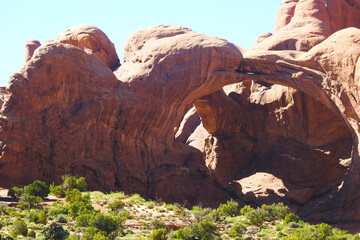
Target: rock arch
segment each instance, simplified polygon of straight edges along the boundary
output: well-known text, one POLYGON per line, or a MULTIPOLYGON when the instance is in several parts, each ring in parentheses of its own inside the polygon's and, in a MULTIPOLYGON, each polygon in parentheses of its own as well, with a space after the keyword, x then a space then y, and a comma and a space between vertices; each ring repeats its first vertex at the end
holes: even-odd
MULTIPOLYGON (((222 89, 226 85, 250 80, 284 85, 300 90, 322 103, 342 119, 351 133, 354 145, 350 169, 345 177, 341 190, 318 205, 306 205, 304 209, 315 218, 326 216, 327 221, 356 220, 360 218, 358 197, 359 181, 359 83, 360 29, 350 28, 337 32, 308 51, 284 51, 244 50, 225 40, 196 33, 184 27, 165 25, 159 25, 140 30, 129 36, 125 49, 124 63, 113 73, 118 57, 102 49, 103 38, 92 46, 97 49, 86 49, 78 42, 73 46, 61 40, 61 33, 55 41, 40 46, 18 74, 12 75, 7 90, 8 94, 1 109, 0 134, 2 151, 0 161, 0 183, 6 187, 18 184, 26 184, 34 180, 59 181, 61 175, 69 172, 85 176, 92 188, 120 190, 139 193, 153 198, 157 197, 165 200, 213 205, 231 197, 236 197, 234 186, 224 186, 205 165, 202 154, 194 148, 178 143, 174 139, 174 129, 179 125, 184 114, 190 105, 203 97, 222 89), (110 65, 105 61, 110 55, 115 63, 110 65), (336 213, 334 207, 345 210, 336 213)), ((93 27, 85 26, 92 33, 93 27)), ((106 46, 113 46, 105 39, 106 46)))

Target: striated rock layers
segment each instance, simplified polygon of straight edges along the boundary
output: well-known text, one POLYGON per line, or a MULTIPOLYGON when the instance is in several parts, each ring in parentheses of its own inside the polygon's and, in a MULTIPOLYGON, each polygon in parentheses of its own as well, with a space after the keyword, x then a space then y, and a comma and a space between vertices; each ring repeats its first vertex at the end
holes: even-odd
POLYGON ((1 153, 0 162, 0 182, 2 187, 26 184, 36 179, 58 182, 63 174, 69 173, 85 176, 91 187, 104 190, 122 190, 130 193, 137 192, 148 197, 193 204, 201 202, 206 205, 213 205, 231 197, 259 203, 267 198, 273 201, 287 201, 306 217, 331 222, 360 220, 359 180, 360 93, 360 24, 359 1, 333 0, 284 0, 280 8, 274 34, 262 35, 250 50, 244 50, 225 40, 199 34, 181 26, 159 25, 136 31, 127 38, 123 62, 121 66, 112 43, 103 32, 93 26, 83 25, 69 29, 37 48, 32 56, 30 52, 24 67, 17 73, 12 75, 6 93, 2 92, 2 104, 0 124, 1 153), (254 189, 243 195, 242 187, 256 179, 263 181, 264 191, 254 189), (181 121, 193 104, 197 110, 191 110, 181 121), (277 183, 268 184, 266 178, 277 183))

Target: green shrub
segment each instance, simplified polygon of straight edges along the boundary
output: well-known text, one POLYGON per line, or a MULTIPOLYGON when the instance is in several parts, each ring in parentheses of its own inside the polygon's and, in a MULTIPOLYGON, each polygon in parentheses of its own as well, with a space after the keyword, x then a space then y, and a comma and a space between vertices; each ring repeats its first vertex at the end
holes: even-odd
POLYGON ((255 209, 248 205, 246 205, 240 210, 240 214, 243 215, 245 215, 249 213, 250 212, 254 211, 255 209))
POLYGON ((41 202, 42 204, 43 200, 41 197, 30 195, 24 193, 20 198, 19 203, 17 206, 18 208, 25 209, 41 208, 42 207, 41 202))
POLYGON ((198 222, 200 223, 196 223, 189 225, 182 229, 178 230, 177 234, 177 238, 187 240, 197 239, 206 240, 211 240, 215 238, 217 234, 217 227, 213 224, 209 222, 198 222))
POLYGON ((63 214, 60 214, 55 217, 55 221, 58 223, 67 223, 69 221, 69 217, 68 216, 63 214))
POLYGON ((272 221, 284 219, 285 217, 289 212, 289 208, 283 205, 285 204, 281 203, 275 204, 275 203, 271 205, 262 204, 261 208, 263 211, 264 216, 264 220, 268 221, 272 221))
POLYGON ((161 220, 157 219, 153 219, 150 223, 150 225, 153 230, 157 229, 161 229, 165 228, 165 223, 161 220))
POLYGON ((10 235, 13 237, 15 237, 19 235, 22 235, 26 237, 28 233, 27 225, 26 224, 23 220, 16 220, 13 224, 10 229, 10 235))
POLYGON ((63 229, 63 227, 55 223, 52 223, 52 224, 44 229, 42 233, 44 234, 45 238, 45 239, 50 240, 62 240, 66 239, 69 235, 69 232, 63 229))
POLYGON ((44 182, 37 180, 36 179, 33 183, 27 186, 25 186, 24 191, 25 194, 37 197, 46 198, 48 195, 50 191, 49 192, 49 187, 44 182))
POLYGON ((290 213, 286 215, 284 220, 284 224, 286 225, 291 222, 295 222, 296 223, 300 221, 298 220, 300 220, 298 216, 292 213, 290 213))
POLYGON ((167 230, 164 228, 158 228, 160 229, 155 229, 150 235, 150 240, 166 240, 167 238, 166 233, 167 235, 167 230))
POLYGON ((74 176, 68 175, 64 175, 63 177, 62 175, 63 185, 64 189, 66 190, 70 190, 77 189, 82 192, 86 191, 87 189, 87 185, 86 181, 84 177, 77 178, 74 176))
POLYGON ((219 216, 217 211, 209 208, 203 208, 196 206, 195 205, 192 209, 192 212, 196 222, 207 221, 217 221, 219 216))
POLYGON ((82 194, 79 189, 72 189, 74 190, 70 190, 66 191, 66 193, 65 200, 71 203, 77 202, 81 202, 90 203, 91 201, 89 193, 85 194, 82 194))
POLYGON ((52 183, 49 187, 50 194, 57 197, 65 197, 65 190, 63 186, 61 185, 54 185, 54 183, 52 183))
POLYGON ((28 211, 27 217, 29 220, 33 222, 38 224, 39 223, 46 224, 47 220, 47 215, 44 210, 33 210, 29 212, 28 211))
POLYGON ((34 230, 30 230, 27 235, 29 236, 27 237, 35 238, 36 236, 36 232, 34 230))
POLYGON ((49 216, 66 215, 69 213, 69 206, 60 201, 56 201, 53 205, 49 207, 48 212, 49 216))
POLYGON ((113 216, 98 213, 94 214, 86 214, 78 216, 75 220, 75 226, 80 227, 93 227, 99 230, 104 232, 108 235, 113 232, 119 229, 120 229, 121 225, 119 221, 113 216))
POLYGON ((96 234, 98 239, 102 239, 99 237, 101 236, 105 237, 106 240, 106 232, 102 231, 101 231, 98 229, 94 227, 87 227, 85 230, 85 231, 81 239, 82 240, 93 240, 96 234))
POLYGON ((239 204, 231 199, 229 202, 228 200, 226 204, 220 204, 220 205, 217 209, 217 211, 221 217, 234 216, 238 215, 238 210, 239 204))
POLYGON ((281 203, 277 203, 279 204, 265 205, 265 204, 260 207, 256 209, 254 209, 249 206, 244 206, 240 211, 240 213, 244 215, 249 221, 249 223, 256 226, 260 226, 262 225, 264 221, 272 221, 284 219, 284 218, 289 211, 288 207, 285 206, 281 203))
POLYGON ((146 202, 144 198, 143 198, 138 194, 134 194, 132 195, 128 198, 124 200, 124 202, 132 204, 141 204, 146 202))
POLYGON ((108 203, 107 209, 110 209, 112 211, 118 212, 122 209, 123 209, 125 205, 121 200, 118 200, 114 201, 109 204, 108 203))
POLYGON ((15 186, 13 187, 8 190, 7 196, 8 196, 12 198, 19 198, 24 192, 23 188, 19 188, 15 186))
POLYGON ((93 206, 89 203, 85 202, 74 202, 69 205, 69 211, 68 215, 75 218, 76 217, 80 215, 87 214, 89 214, 93 212, 94 210, 93 206))
POLYGON ((0 202, 0 214, 2 214, 6 213, 8 207, 4 202, 0 202))
POLYGON ((238 224, 233 225, 230 231, 229 236, 230 237, 241 237, 243 233, 247 232, 246 231, 246 228, 244 224, 240 223, 236 223, 238 224))

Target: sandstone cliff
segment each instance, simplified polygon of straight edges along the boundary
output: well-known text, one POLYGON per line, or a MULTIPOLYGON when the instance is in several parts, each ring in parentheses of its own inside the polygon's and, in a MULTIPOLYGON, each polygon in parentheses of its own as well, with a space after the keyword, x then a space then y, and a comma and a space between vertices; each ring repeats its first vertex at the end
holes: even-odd
POLYGON ((274 33, 261 36, 251 49, 245 50, 225 40, 196 33, 185 27, 166 25, 158 25, 136 31, 128 37, 125 45, 124 62, 120 64, 113 45, 102 31, 93 26, 83 25, 68 29, 58 35, 54 41, 49 41, 27 53, 25 66, 17 73, 12 75, 3 100, 0 123, 1 154, 0 163, 0 182, 3 187, 26 184, 34 180, 59 181, 62 174, 69 173, 85 176, 92 188, 137 192, 149 197, 172 201, 213 205, 231 197, 259 203, 266 200, 287 202, 294 205, 302 215, 330 222, 360 220, 359 179, 360 165, 359 148, 360 32, 359 1, 341 0, 284 0, 281 5, 274 33), (280 188, 254 192, 251 198, 240 189, 251 176, 257 176, 261 171, 283 181, 280 188), (193 104, 196 108, 183 119, 193 104))

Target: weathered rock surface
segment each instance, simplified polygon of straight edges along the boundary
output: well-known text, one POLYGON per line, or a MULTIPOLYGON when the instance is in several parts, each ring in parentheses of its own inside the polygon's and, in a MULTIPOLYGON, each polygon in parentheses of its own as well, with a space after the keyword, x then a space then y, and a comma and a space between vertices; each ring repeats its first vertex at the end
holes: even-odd
POLYGON ((55 38, 55 42, 65 43, 73 45, 82 49, 86 52, 93 55, 104 63, 108 67, 113 70, 120 66, 120 61, 115 50, 114 44, 109 40, 105 33, 104 33, 99 29, 91 25, 82 24, 68 29, 61 33, 55 38))
POLYGON ((263 193, 268 196, 299 203, 301 214, 331 222, 360 220, 359 179, 360 91, 360 38, 358 1, 332 0, 316 1, 312 0, 296 1, 283 0, 274 35, 263 35, 250 50, 244 50, 225 40, 199 34, 181 26, 158 25, 136 31, 127 38, 123 63, 120 67, 114 48, 104 33, 92 26, 84 25, 66 30, 53 41, 42 45, 19 72, 11 76, 1 113, 0 126, 1 152, 0 163, 0 187, 26 184, 34 180, 59 181, 62 174, 70 173, 85 176, 92 188, 107 190, 122 190, 130 193, 137 192, 149 197, 172 201, 213 205, 231 197, 238 197, 248 201, 258 200, 256 194, 250 191, 243 196, 243 188, 234 184, 261 171, 281 180, 284 186, 280 192, 265 185, 263 193), (179 125, 193 103, 196 109, 179 125), (184 144, 192 141, 194 147, 184 144), (196 115, 200 116, 201 124, 196 115))
POLYGON ((25 45, 25 61, 26 63, 29 59, 30 60, 34 53, 37 48, 41 45, 39 41, 37 40, 28 40, 25 45))

